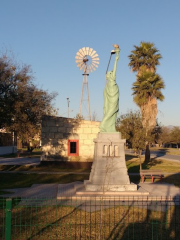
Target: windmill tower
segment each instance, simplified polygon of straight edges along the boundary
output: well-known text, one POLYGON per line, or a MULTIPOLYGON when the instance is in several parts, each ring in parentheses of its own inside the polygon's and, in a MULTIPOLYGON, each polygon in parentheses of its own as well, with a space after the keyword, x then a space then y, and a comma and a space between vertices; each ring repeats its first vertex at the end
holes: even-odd
POLYGON ((81 115, 82 106, 83 104, 87 111, 87 105, 88 107, 88 119, 91 120, 90 101, 89 97, 88 80, 89 72, 91 72, 95 71, 98 66, 99 62, 99 58, 97 53, 92 48, 86 47, 81 48, 83 49, 79 49, 79 50, 76 54, 75 60, 76 58, 77 67, 79 67, 79 69, 83 71, 83 82, 81 96, 81 97, 79 112, 80 117, 81 115), (86 99, 85 97, 85 90, 87 94, 86 99))

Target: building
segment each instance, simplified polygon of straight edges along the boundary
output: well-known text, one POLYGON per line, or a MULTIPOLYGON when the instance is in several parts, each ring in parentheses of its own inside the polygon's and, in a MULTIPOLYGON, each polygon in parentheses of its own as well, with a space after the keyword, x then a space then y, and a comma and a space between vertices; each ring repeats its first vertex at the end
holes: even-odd
POLYGON ((17 138, 15 134, 14 136, 14 133, 5 132, 7 131, 4 129, 0 129, 0 155, 10 154, 12 153, 16 153, 17 151, 17 138))
POLYGON ((97 133, 99 132, 99 128, 100 122, 74 119, 69 118, 48 116, 44 116, 42 119, 42 130, 41 137, 42 149, 43 153, 40 161, 84 161, 90 162, 93 160, 94 152, 94 144, 93 139, 97 137, 97 133))

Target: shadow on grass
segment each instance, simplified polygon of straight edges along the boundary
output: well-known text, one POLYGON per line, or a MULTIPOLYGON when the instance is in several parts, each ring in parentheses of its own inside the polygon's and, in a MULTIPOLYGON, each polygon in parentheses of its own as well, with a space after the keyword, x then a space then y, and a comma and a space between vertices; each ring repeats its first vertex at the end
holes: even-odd
POLYGON ((46 165, 39 163, 41 164, 33 166, 17 165, 0 165, 0 171, 15 171, 13 172, 20 171, 26 171, 31 173, 31 171, 38 172, 66 172, 64 171, 71 172, 90 172, 91 166, 91 164, 85 164, 81 166, 78 169, 78 165, 75 169, 74 165, 69 165, 69 167, 66 163, 66 165, 54 164, 50 164, 46 165))
POLYGON ((139 159, 137 158, 139 157, 135 156, 126 154, 125 157, 125 159, 126 161, 131 160, 135 158, 139 159))
POLYGON ((51 174, 27 174, 15 173, 9 174, 4 173, 0 174, 0 183, 1 181, 0 190, 1 191, 4 189, 21 188, 30 187, 34 184, 44 184, 59 183, 57 184, 70 183, 76 181, 81 181, 88 180, 89 178, 89 174, 80 174, 82 173, 76 174, 55 174, 57 175, 51 174))
POLYGON ((4 155, 0 155, 0 157, 7 158, 17 158, 18 156, 21 157, 31 157, 29 158, 34 157, 32 158, 36 157, 40 157, 42 155, 42 151, 39 149, 35 149, 34 152, 29 152, 26 150, 18 150, 17 153, 6 154, 4 155))
POLYGON ((162 163, 164 161, 160 160, 155 159, 157 158, 152 158, 151 161, 147 162, 143 162, 142 167, 144 169, 148 169, 152 168, 152 167, 162 163))

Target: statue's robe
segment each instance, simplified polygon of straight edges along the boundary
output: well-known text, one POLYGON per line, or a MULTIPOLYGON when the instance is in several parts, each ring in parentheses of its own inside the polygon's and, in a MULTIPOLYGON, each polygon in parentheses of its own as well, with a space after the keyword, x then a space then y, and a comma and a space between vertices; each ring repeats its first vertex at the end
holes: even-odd
POLYGON ((105 87, 104 92, 104 114, 103 119, 100 125, 100 131, 103 132, 116 132, 115 124, 118 112, 119 112, 119 89, 117 83, 116 85, 115 76, 113 79, 112 75, 108 80, 108 82, 105 87))

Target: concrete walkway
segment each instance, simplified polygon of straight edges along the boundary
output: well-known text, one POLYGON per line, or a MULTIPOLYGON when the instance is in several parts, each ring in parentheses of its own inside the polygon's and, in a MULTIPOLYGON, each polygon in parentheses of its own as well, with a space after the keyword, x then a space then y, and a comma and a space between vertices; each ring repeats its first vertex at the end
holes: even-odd
POLYGON ((29 165, 27 166, 39 165, 40 163, 40 158, 23 157, 15 158, 6 158, 0 157, 0 165, 29 165))
POLYGON ((4 194, 3 196, 6 197, 13 197, 30 198, 34 198, 38 199, 42 198, 46 199, 51 198, 56 198, 57 194, 58 184, 33 184, 31 187, 27 188, 20 188, 8 189, 4 189, 4 191, 11 192, 13 193, 4 194))
POLYGON ((143 200, 155 201, 160 200, 174 201, 174 199, 178 199, 180 205, 180 188, 176 187, 172 184, 164 183, 138 183, 138 192, 123 192, 119 194, 108 193, 108 192, 103 195, 99 195, 95 192, 90 194, 88 193, 83 193, 85 190, 83 182, 73 182, 75 183, 61 184, 34 184, 29 188, 4 189, 5 191, 12 192, 7 194, 1 195, 3 197, 20 197, 24 199, 29 199, 29 201, 33 199, 46 200, 50 199, 67 200, 88 200, 99 199, 103 197, 104 200, 114 200, 118 201, 119 199, 140 201, 143 200))

